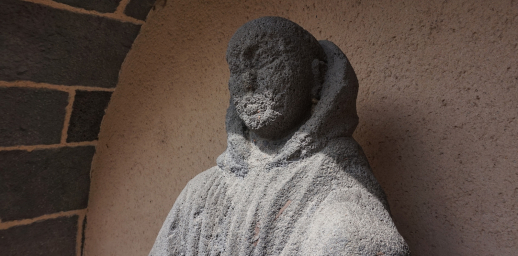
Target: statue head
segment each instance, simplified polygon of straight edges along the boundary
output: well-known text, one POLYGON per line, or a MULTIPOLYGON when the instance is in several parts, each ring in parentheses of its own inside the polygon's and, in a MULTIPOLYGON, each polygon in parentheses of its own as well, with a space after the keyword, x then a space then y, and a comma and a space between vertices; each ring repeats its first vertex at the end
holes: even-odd
POLYGON ((284 137, 297 127, 309 116, 311 111, 312 101, 319 98, 319 93, 325 72, 326 54, 316 39, 308 32, 298 25, 286 19, 278 17, 264 17, 249 22, 239 28, 230 41, 227 52, 227 60, 230 71, 229 88, 231 95, 231 99, 239 116, 250 131, 265 139, 276 139, 284 137))

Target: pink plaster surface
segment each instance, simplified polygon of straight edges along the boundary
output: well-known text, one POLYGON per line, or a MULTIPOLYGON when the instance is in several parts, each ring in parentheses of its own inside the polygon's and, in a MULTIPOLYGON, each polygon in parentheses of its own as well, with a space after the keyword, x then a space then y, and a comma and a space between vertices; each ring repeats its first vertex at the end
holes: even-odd
POLYGON ((224 117, 228 101, 227 83, 229 73, 225 61, 226 45, 236 29, 249 20, 268 15, 284 16, 303 26, 317 38, 334 41, 348 56, 359 78, 358 112, 360 123, 354 136, 363 147, 375 174, 387 194, 395 223, 415 255, 518 255, 518 2, 514 1, 317 1, 225 1, 179 0, 160 5, 149 16, 122 67, 120 80, 104 119, 92 172, 92 184, 87 219, 85 255, 147 255, 166 215, 186 183, 197 174, 215 164, 215 159, 226 147, 224 117))

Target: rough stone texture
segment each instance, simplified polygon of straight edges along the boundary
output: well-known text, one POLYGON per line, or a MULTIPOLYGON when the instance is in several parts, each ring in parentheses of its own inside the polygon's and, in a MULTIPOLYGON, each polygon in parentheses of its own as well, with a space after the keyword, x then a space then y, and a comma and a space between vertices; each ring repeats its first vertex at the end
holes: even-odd
POLYGON ((78 218, 76 215, 71 217, 64 217, 36 222, 32 224, 12 227, 4 230, 0 230, 0 251, 2 256, 24 256, 28 255, 41 256, 59 255, 66 256, 73 256, 76 252, 76 241, 78 218))
POLYGON ((121 0, 53 0, 56 2, 63 3, 72 6, 82 8, 88 10, 93 10, 105 13, 110 12, 114 12, 119 4, 121 0))
POLYGON ((98 150, 92 166, 93 171, 85 249, 86 255, 146 255, 152 247, 164 219, 187 182, 199 173, 215 165, 215 157, 226 149, 226 134, 223 121, 229 100, 228 87, 229 70, 224 60, 229 39, 241 25, 252 19, 267 15, 283 16, 298 23, 320 40, 330 40, 345 51, 359 79, 358 106, 359 124, 353 136, 362 145, 374 174, 386 193, 395 224, 408 243, 413 255, 516 255, 518 238, 517 171, 518 125, 517 110, 518 38, 518 2, 507 0, 488 1, 476 0, 387 1, 295 0, 268 2, 260 0, 238 1, 169 0, 166 6, 151 12, 122 67, 120 81, 108 107, 99 136, 98 150))
MULTIPOLYGON (((154 5, 154 4, 156 0, 130 0, 124 11, 125 14, 131 17, 142 20, 146 20, 146 18, 149 12, 154 5)), ((161 3, 162 3, 160 7, 162 8, 166 3, 167 5, 167 0, 162 0, 161 3)))
POLYGON ((85 237, 85 232, 87 224, 87 216, 85 216, 83 220, 82 226, 81 241, 81 246, 80 250, 81 252, 81 256, 85 255, 84 254, 85 237))
POLYGON ((22 88, 12 88, 0 87, 0 146, 28 145, 47 144, 56 144, 60 142, 66 112, 65 109, 68 103, 68 93, 59 91, 44 89, 22 88))
POLYGON ((68 11, 56 9, 42 5, 16 0, 2 0, 0 4, 0 73, 0 80, 10 81, 19 80, 26 80, 64 85, 78 85, 102 87, 115 87, 121 65, 124 59, 140 29, 139 25, 121 22, 92 15, 80 14, 68 11))
POLYGON ((97 140, 102 120, 107 106, 108 106, 112 92, 92 91, 82 91, 78 90, 76 93, 73 106, 73 110, 71 116, 67 134, 67 142, 71 142, 92 141, 97 140))
POLYGON ((29 152, 20 150, 8 151, 0 151, 0 198, 0 220, 7 221, 32 218, 46 214, 86 208, 90 183, 90 168, 93 155, 96 147, 90 146, 68 147, 56 149, 36 150, 29 152))
POLYGON ((362 149, 351 136, 358 122, 355 103, 358 90, 358 81, 351 65, 340 49, 328 40, 319 42, 294 22, 278 17, 264 17, 249 22, 242 26, 231 39, 227 53, 230 72, 229 87, 231 99, 226 119, 228 142, 227 150, 218 157, 218 165, 202 173, 189 182, 178 198, 161 229, 149 256, 186 255, 409 255, 408 247, 391 220, 385 195, 372 173, 362 149))

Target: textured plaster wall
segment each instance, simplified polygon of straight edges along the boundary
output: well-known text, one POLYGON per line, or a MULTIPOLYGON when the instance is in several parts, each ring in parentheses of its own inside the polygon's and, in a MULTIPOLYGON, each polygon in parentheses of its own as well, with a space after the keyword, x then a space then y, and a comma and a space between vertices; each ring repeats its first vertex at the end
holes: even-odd
POLYGON ((181 1, 160 1, 148 18, 123 65, 119 82, 104 120, 94 163, 86 235, 85 255, 147 255, 166 215, 186 182, 203 170, 215 165, 215 159, 226 147, 224 116, 228 100, 227 83, 229 74, 225 61, 226 44, 237 28, 247 21, 265 15, 283 16, 297 22, 318 38, 334 41, 348 56, 359 78, 358 110, 361 122, 354 136, 363 147, 377 178, 387 193, 396 225, 416 255, 515 255, 518 250, 518 21, 518 3, 514 1, 324 1, 181 1))

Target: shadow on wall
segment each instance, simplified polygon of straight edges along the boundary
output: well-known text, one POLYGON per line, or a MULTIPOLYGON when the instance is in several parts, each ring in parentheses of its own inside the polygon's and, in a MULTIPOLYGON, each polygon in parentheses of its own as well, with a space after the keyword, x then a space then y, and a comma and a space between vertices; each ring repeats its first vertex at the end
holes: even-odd
POLYGON ((422 149, 422 142, 427 138, 417 136, 413 124, 417 123, 421 114, 403 115, 399 112, 391 111, 398 106, 386 104, 377 108, 363 106, 360 110, 365 113, 376 113, 376 119, 371 119, 370 115, 360 115, 360 124, 354 136, 363 148, 373 172, 387 195, 392 216, 398 229, 408 243, 411 249, 424 246, 415 238, 426 236, 425 230, 434 227, 426 220, 434 213, 420 208, 423 204, 427 205, 430 201, 437 202, 442 201, 443 195, 438 191, 420 186, 418 180, 425 180, 427 175, 422 172, 428 168, 428 164, 433 158, 422 149), (424 229, 416 229, 416 226, 424 229))
POLYGON ((497 162, 504 157, 498 155, 506 153, 506 147, 497 147, 477 136, 477 132, 467 124, 459 126, 458 113, 459 106, 466 103, 446 100, 437 100, 433 102, 423 102, 415 99, 408 101, 408 109, 404 110, 400 104, 383 103, 377 106, 359 106, 360 124, 354 136, 363 148, 376 177, 380 182, 387 195, 394 220, 401 234, 405 237, 411 249, 417 248, 420 255, 432 255, 439 250, 452 255, 464 255, 467 251, 477 255, 475 244, 497 245, 510 253, 516 245, 513 239, 497 240, 513 234, 512 228, 506 223, 515 223, 516 219, 512 212, 517 210, 516 197, 518 193, 510 193, 508 186, 511 178, 512 163, 508 161, 497 162), (489 241, 479 241, 487 237, 487 232, 495 233, 489 241), (438 232, 443 235, 437 237, 438 232))

